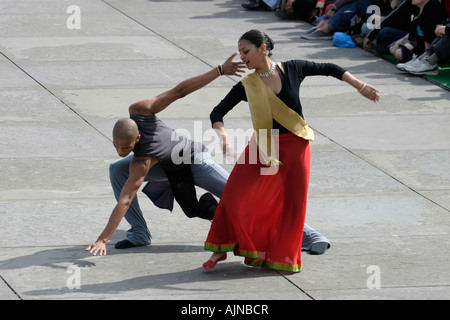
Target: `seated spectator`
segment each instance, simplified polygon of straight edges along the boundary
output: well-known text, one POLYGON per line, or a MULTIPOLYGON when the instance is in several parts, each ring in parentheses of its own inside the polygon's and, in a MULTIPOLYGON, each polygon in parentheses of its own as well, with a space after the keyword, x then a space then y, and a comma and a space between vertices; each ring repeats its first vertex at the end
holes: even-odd
POLYGON ((393 1, 397 2, 399 0, 371 0, 372 4, 376 6, 376 11, 374 8, 370 7, 367 8, 368 11, 373 13, 367 20, 366 22, 361 21, 359 27, 355 26, 354 28, 347 31, 351 36, 353 41, 357 46, 362 47, 364 38, 376 27, 379 27, 380 23, 393 9, 391 5, 393 1))
POLYGON ((446 25, 438 25, 435 31, 436 36, 437 36, 428 49, 420 56, 407 62, 408 63, 396 64, 398 69, 417 75, 437 75, 439 68, 438 63, 448 61, 450 58, 450 22, 446 25))
POLYGON ((279 18, 283 20, 294 19, 299 19, 311 23, 316 19, 315 13, 316 9, 317 0, 282 0, 281 3, 280 8, 275 11, 275 15, 279 18))
POLYGON ((374 47, 379 54, 389 54, 389 47, 392 43, 408 34, 411 17, 417 9, 412 3, 412 0, 391 0, 390 3, 391 11, 381 20, 379 25, 374 26, 371 31, 367 34, 363 40, 363 49, 368 51, 374 47))
MULTIPOLYGON (((336 0, 317 0, 316 5, 316 13, 315 11, 316 18, 323 16, 335 1, 336 0)), ((316 25, 318 24, 316 23, 315 23, 316 25)))
POLYGON ((361 31, 361 35, 366 36, 370 33, 372 29, 379 25, 381 20, 385 18, 393 9, 392 2, 397 2, 400 0, 371 0, 372 4, 377 7, 377 11, 372 8, 367 8, 368 11, 373 13, 367 20, 367 21, 362 24, 361 31))
POLYGON ((395 58, 402 62, 407 62, 413 58, 413 54, 420 55, 428 48, 435 37, 434 31, 437 25, 446 19, 445 15, 439 0, 412 0, 412 4, 418 8, 410 24, 409 34, 395 42, 390 48, 390 53, 394 55, 395 58))
POLYGON ((321 40, 332 39, 333 33, 343 28, 347 30, 354 15, 357 15, 366 20, 371 14, 367 13, 367 8, 373 4, 370 0, 337 0, 329 9, 326 14, 326 16, 322 16, 318 25, 302 36, 303 39, 312 40, 321 40))

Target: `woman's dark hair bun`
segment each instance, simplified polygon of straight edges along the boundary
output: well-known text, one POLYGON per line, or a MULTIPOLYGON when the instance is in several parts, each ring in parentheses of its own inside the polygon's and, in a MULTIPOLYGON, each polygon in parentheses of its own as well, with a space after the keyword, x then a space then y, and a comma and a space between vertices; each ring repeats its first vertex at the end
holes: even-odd
POLYGON ((274 48, 274 44, 272 40, 267 34, 263 33, 265 37, 266 41, 267 42, 265 42, 268 49, 269 50, 273 50, 274 48))
POLYGON ((248 41, 252 43, 257 47, 259 48, 262 44, 265 44, 267 48, 269 57, 272 55, 271 52, 274 48, 274 44, 271 38, 266 34, 262 31, 254 29, 243 34, 239 40, 239 41, 244 40, 248 41))

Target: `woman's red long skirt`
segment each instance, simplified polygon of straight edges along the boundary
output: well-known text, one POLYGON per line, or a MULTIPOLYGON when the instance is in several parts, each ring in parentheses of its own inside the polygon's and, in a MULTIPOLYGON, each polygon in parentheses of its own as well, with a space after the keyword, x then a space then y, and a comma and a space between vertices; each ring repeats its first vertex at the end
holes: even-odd
POLYGON ((294 272, 300 272, 302 267, 301 253, 303 230, 305 219, 310 168, 310 142, 290 133, 275 135, 276 144, 282 166, 269 168, 261 163, 254 154, 257 149, 255 139, 252 138, 233 169, 226 185, 215 214, 205 245, 205 249, 215 252, 221 252, 234 251, 235 255, 243 256, 247 265, 264 267, 272 269, 294 272))

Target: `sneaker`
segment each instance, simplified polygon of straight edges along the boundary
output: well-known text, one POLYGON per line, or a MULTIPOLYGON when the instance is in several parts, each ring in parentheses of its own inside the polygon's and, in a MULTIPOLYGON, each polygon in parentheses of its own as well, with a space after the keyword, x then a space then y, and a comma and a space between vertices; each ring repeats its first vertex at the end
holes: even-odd
POLYGON ((417 75, 437 75, 438 73, 438 65, 436 64, 433 65, 429 63, 428 59, 423 59, 421 60, 417 59, 414 64, 406 65, 405 67, 405 71, 417 75))
POLYGON ((307 35, 310 34, 315 31, 318 30, 316 27, 312 27, 312 28, 308 30, 308 31, 303 34, 303 35, 307 35))
POLYGON ((397 65, 396 63, 396 68, 400 70, 401 71, 406 71, 405 68, 405 63, 398 63, 397 65))
POLYGON ((309 40, 330 40, 334 37, 333 36, 331 33, 326 33, 318 29, 310 33, 305 34, 301 36, 301 38, 309 40))
POLYGON ((402 71, 403 71, 407 72, 406 68, 410 66, 413 66, 419 63, 420 58, 416 57, 412 59, 411 60, 404 63, 398 63, 396 66, 396 68, 402 71))
POLYGON ((406 69, 405 68, 408 63, 414 60, 411 60, 405 63, 400 63, 396 64, 396 68, 401 71, 406 72, 406 69))

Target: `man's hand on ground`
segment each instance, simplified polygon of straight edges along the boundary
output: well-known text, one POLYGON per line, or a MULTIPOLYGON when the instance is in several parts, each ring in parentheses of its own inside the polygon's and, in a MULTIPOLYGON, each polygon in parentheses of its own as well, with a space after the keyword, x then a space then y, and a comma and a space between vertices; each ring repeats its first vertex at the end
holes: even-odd
POLYGON ((89 251, 91 254, 95 256, 98 252, 100 256, 105 255, 106 255, 106 244, 102 241, 98 241, 88 246, 85 250, 85 251, 89 251))

